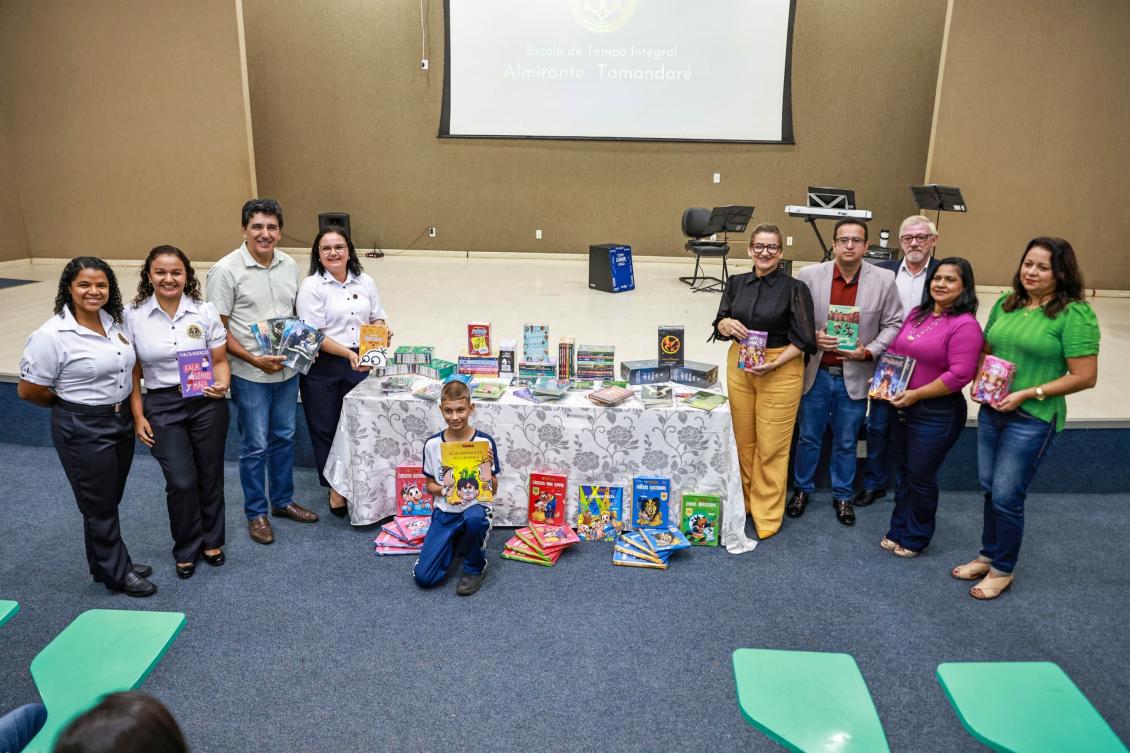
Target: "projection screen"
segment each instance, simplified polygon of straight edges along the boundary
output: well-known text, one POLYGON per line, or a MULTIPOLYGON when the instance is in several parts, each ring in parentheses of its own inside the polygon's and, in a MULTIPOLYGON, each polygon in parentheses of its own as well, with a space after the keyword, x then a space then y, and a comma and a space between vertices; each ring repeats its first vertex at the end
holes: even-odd
POLYGON ((663 140, 793 143, 790 83, 790 49, 795 0, 471 0, 445 0, 446 48, 441 136, 466 137, 663 140))

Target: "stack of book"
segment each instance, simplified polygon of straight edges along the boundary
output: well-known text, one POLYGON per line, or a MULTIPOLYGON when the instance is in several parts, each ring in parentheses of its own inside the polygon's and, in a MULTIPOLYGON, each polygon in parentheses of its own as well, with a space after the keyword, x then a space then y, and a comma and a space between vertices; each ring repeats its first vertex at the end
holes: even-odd
POLYGON ((576 376, 581 379, 597 380, 615 379, 615 346, 581 344, 578 348, 576 354, 576 376))
POLYGON ((457 372, 463 374, 495 378, 499 376, 499 364, 497 356, 489 354, 485 355, 472 354, 468 353, 458 356, 457 372))
POLYGON ((422 543, 430 526, 431 517, 419 516, 395 516, 392 521, 381 526, 380 533, 374 541, 376 555, 395 555, 418 554, 421 550, 422 543))
POLYGON ((632 390, 626 387, 612 386, 605 386, 600 389, 594 391, 587 396, 590 401, 597 405, 604 407, 609 407, 617 405, 627 400, 635 394, 632 390))
POLYGON ((415 366, 430 364, 432 360, 434 351, 433 346, 406 346, 398 346, 394 352, 394 362, 399 365, 415 366))
POLYGON ((567 525, 554 525, 531 523, 528 527, 517 529, 514 536, 506 542, 502 557, 510 560, 549 567, 555 565, 563 551, 579 541, 575 532, 567 525))
POLYGON ((668 525, 657 527, 647 527, 624 533, 616 542, 613 555, 613 564, 619 566, 658 569, 667 569, 669 560, 674 552, 692 546, 677 526, 668 525))
POLYGON ((416 397, 434 402, 438 402, 442 387, 442 383, 433 381, 428 381, 415 386, 412 390, 412 394, 416 397))
POLYGON ((502 378, 492 379, 480 380, 472 391, 472 398, 476 400, 486 400, 491 401, 500 399, 505 393, 510 381, 509 379, 502 378))
POLYGON ((296 370, 304 375, 308 373, 320 351, 324 335, 318 330, 293 317, 280 317, 252 324, 250 328, 256 340, 261 355, 284 355, 283 365, 296 370))
POLYGON ((545 396, 556 399, 563 397, 569 390, 571 385, 571 381, 567 379, 560 379, 549 377, 540 377, 530 384, 530 391, 535 395, 545 396))
POLYGON ((726 396, 719 393, 703 390, 699 390, 692 395, 683 399, 682 403, 690 407, 702 410, 710 411, 726 403, 727 399, 726 396))
POLYGON ((519 363, 518 378, 519 382, 528 384, 537 379, 543 377, 556 378, 557 374, 557 365, 555 360, 542 363, 523 361, 519 363))
POLYGON ((673 407, 673 387, 669 384, 649 384, 641 387, 639 395, 641 401, 646 408, 659 407, 673 407))
POLYGON ((457 364, 443 359, 432 358, 427 364, 416 364, 416 373, 425 377, 442 381, 456 373, 457 364))
POLYGON ((411 390, 416 378, 410 374, 404 375, 395 375, 384 378, 380 385, 385 393, 404 392, 411 390))
POLYGON ((559 340, 558 361, 558 379, 572 379, 575 375, 575 338, 567 337, 559 340))

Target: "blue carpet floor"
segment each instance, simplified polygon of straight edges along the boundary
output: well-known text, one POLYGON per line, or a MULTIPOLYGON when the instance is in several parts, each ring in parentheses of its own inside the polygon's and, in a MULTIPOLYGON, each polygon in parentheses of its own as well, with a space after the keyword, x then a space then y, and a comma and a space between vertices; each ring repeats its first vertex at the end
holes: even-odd
MULTIPOLYGON (((818 495, 807 515, 746 556, 699 548, 676 556, 666 573, 612 567, 609 544, 578 544, 552 570, 499 559, 507 532, 495 531, 484 590, 468 600, 454 596, 454 578, 437 591, 421 592, 410 582, 411 557, 372 557, 372 530, 355 530, 328 514, 314 526, 278 521, 274 546, 258 546, 247 539, 235 466, 228 464, 228 563, 218 570, 202 565, 188 582, 174 578, 160 470, 150 457, 137 457, 122 507, 123 533, 135 561, 153 564, 160 593, 144 601, 111 594, 86 576, 79 516, 57 459, 51 449, 0 444, 0 514, 6 525, 0 544, 0 597, 19 600, 22 611, 0 630, 0 710, 37 699, 27 668, 35 654, 77 614, 93 607, 184 611, 188 624, 142 689, 166 702, 180 722, 195 753, 218 751, 492 750, 649 751, 781 750, 745 723, 736 705, 729 654, 739 646, 847 652, 857 657, 894 751, 983 751, 963 730, 933 676, 938 662, 970 660, 1052 660, 1064 668, 1124 740, 1130 740, 1130 555, 1130 495, 1037 495, 1030 499, 1027 539, 1014 588, 995 603, 976 603, 947 570, 977 553, 981 498, 971 493, 944 494, 938 535, 929 551, 915 560, 900 560, 878 548, 891 507, 889 497, 860 512, 852 530, 836 524, 826 493, 818 495)), ((298 498, 321 512, 325 505, 313 471, 299 470, 298 498)), ((986 702, 1007 703, 986 689, 986 702)))

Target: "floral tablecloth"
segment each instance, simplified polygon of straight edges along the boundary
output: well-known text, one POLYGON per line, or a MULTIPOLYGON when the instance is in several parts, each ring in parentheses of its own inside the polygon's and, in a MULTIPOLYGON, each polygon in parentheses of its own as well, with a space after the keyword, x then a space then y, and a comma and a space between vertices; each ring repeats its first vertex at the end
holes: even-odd
MULTIPOLYGON (((656 475, 670 477, 676 503, 684 490, 720 494, 723 500, 722 543, 730 553, 743 553, 757 546, 744 532, 745 511, 728 404, 709 412, 683 407, 645 409, 635 398, 615 408, 597 407, 581 393, 572 393, 559 402, 532 404, 508 393, 500 401, 476 401, 471 424, 495 437, 502 471, 494 506, 494 525, 519 526, 526 525, 528 476, 533 470, 566 473, 569 487, 567 517, 575 521, 579 484, 604 483, 623 485, 629 494, 633 475, 656 475)), ((378 380, 370 377, 348 394, 324 473, 331 486, 348 500, 350 520, 355 525, 369 525, 396 513, 395 470, 399 464, 420 464, 424 440, 445 426, 435 403, 404 393, 383 394, 378 380)))

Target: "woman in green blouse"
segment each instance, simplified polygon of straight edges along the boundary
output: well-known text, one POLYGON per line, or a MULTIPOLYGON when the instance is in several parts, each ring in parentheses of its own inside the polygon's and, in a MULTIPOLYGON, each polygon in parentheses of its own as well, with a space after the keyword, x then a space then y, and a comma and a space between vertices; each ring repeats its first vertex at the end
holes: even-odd
POLYGON ((985 351, 1016 365, 1010 392, 995 403, 982 405, 978 417, 978 453, 979 479, 985 495, 982 547, 977 558, 952 570, 954 578, 980 581, 969 591, 973 597, 984 600, 996 598, 1011 585, 1022 539, 1026 490, 1056 434, 1063 429, 1066 413, 1065 396, 1096 385, 1099 329, 1094 312, 1084 300, 1083 280, 1071 245, 1062 238, 1040 237, 1029 242, 1012 282, 1013 289, 1001 296, 990 313, 985 331, 985 351))

